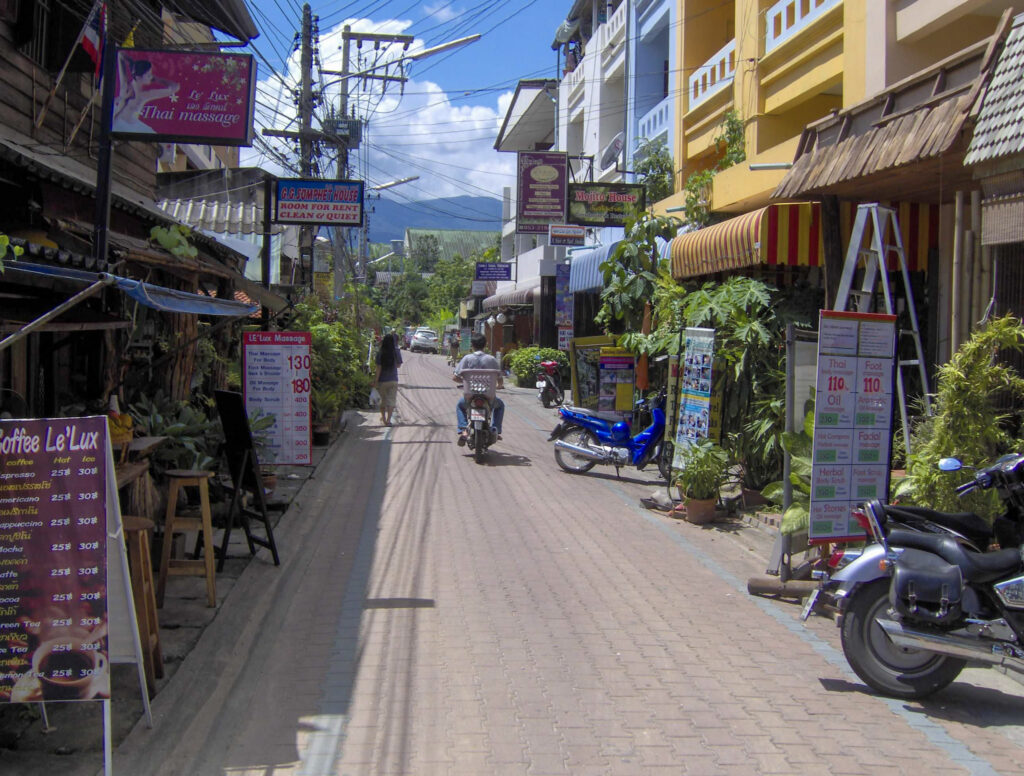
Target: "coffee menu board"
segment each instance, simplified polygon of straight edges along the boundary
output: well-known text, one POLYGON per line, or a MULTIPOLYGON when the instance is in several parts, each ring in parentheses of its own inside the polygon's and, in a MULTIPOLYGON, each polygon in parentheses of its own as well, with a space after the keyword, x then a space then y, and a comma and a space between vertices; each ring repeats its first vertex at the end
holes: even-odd
POLYGON ((0 691, 0 701, 13 702, 96 700, 109 698, 106 513, 108 465, 106 417, 0 421, 0 691))
POLYGON ((243 376, 246 411, 251 420, 258 415, 274 415, 275 421, 269 428, 255 433, 265 435, 267 444, 260 463, 311 465, 311 334, 307 332, 287 332, 244 332, 243 337, 243 376))
POLYGON ((862 539, 864 531, 853 520, 852 509, 867 500, 887 498, 890 475, 891 434, 895 368, 896 317, 892 315, 829 311, 820 311, 811 489, 809 540, 819 542, 862 539))

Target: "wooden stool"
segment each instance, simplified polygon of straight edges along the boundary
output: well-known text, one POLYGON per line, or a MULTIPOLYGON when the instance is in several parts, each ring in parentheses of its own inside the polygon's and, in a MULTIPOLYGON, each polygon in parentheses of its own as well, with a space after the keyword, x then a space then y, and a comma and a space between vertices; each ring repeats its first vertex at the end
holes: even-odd
POLYGON ((163 606, 167 575, 205 575, 209 607, 216 607, 215 572, 215 553, 213 545, 213 533, 207 481, 213 476, 213 472, 193 470, 170 470, 165 473, 169 480, 168 499, 164 527, 161 563, 156 597, 158 606, 163 606), (174 533, 197 531, 201 533, 203 548, 203 559, 171 558, 174 533), (177 514, 178 491, 186 487, 197 487, 200 495, 200 516, 177 514))
POLYGON ((155 524, 147 518, 125 515, 122 519, 129 560, 134 603, 143 655, 144 668, 151 698, 155 693, 155 679, 163 677, 164 672, 157 617, 155 592, 152 571, 149 535, 155 524))

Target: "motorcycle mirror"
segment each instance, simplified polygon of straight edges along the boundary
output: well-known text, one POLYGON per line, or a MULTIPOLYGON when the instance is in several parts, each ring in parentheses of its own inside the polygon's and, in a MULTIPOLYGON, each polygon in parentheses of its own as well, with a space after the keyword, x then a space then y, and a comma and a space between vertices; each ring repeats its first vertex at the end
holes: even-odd
POLYGON ((964 467, 958 459, 951 457, 941 459, 938 463, 938 467, 941 471, 948 472, 957 471, 964 467))

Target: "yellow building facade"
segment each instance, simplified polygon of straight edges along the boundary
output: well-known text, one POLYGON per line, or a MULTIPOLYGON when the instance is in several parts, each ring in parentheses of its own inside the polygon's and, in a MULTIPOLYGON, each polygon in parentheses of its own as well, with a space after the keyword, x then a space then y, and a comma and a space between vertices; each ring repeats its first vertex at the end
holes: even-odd
POLYGON ((878 94, 915 73, 993 34, 1002 12, 1013 4, 999 0, 734 0, 679 0, 675 69, 681 74, 676 95, 675 194, 657 204, 656 212, 677 214, 684 201, 683 185, 691 174, 714 166, 722 153, 717 143, 727 111, 734 110, 745 128, 746 162, 715 174, 709 206, 718 214, 740 214, 766 205, 796 154, 804 127, 878 94))

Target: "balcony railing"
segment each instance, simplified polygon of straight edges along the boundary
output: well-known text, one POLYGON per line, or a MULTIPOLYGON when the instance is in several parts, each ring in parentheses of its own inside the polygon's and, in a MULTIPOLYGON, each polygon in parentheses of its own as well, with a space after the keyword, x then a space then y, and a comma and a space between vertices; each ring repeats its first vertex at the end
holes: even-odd
POLYGON ((639 119, 638 126, 638 137, 653 140, 663 133, 667 133, 671 124, 673 99, 669 97, 664 99, 639 119))
POLYGON ((766 31, 765 54, 773 51, 831 9, 841 4, 843 0, 780 0, 766 12, 766 31))
POLYGON ((619 7, 604 24, 601 25, 598 30, 599 44, 603 50, 610 44, 614 44, 619 37, 623 37, 623 32, 625 27, 627 3, 623 2, 619 7))
POLYGON ((717 93, 733 82, 735 72, 736 40, 734 39, 728 43, 692 74, 689 79, 689 102, 688 109, 692 110, 709 99, 717 93))

